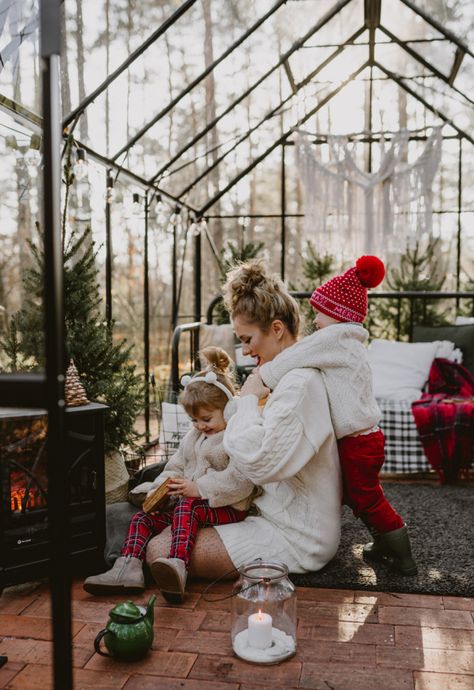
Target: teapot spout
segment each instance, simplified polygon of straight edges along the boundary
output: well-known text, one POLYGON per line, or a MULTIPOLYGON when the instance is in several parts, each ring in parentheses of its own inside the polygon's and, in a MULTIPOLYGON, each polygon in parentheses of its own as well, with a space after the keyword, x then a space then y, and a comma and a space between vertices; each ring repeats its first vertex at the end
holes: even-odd
POLYGON ((154 623, 154 604, 156 600, 156 594, 153 594, 149 600, 147 605, 147 609, 146 618, 153 626, 154 623))

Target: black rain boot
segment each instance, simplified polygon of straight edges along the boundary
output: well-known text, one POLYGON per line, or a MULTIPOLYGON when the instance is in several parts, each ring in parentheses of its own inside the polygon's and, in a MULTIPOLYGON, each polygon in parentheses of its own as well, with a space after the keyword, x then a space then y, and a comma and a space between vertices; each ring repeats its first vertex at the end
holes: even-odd
POLYGON ((403 575, 410 576, 417 574, 417 566, 412 556, 407 526, 403 525, 402 527, 392 531, 374 536, 373 542, 365 545, 363 549, 363 559, 385 562, 390 568, 403 575))

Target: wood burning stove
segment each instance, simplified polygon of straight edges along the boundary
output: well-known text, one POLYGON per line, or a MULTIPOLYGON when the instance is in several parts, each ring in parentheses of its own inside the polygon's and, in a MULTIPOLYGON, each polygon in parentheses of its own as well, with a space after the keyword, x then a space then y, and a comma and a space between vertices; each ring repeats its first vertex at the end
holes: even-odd
MULTIPOLYGON (((0 588, 46 576, 48 572, 49 554, 47 457, 46 449, 47 417, 42 410, 0 409, 0 588)), ((106 407, 95 402, 84 406, 68 408, 66 412, 67 442, 63 461, 67 463, 69 479, 70 532, 70 554, 75 570, 90 571, 102 561, 105 542, 104 436, 103 431, 103 414, 106 407)))

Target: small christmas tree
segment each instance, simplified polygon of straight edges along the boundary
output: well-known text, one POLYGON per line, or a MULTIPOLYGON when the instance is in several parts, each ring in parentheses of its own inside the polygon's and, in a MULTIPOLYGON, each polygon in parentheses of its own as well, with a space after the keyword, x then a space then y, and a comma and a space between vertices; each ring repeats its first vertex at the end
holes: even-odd
MULTIPOLYGON (((257 257, 265 245, 263 242, 250 242, 245 244, 239 245, 235 242, 229 240, 221 251, 220 270, 222 283, 225 282, 228 271, 237 265, 257 257)), ((226 324, 230 322, 229 314, 222 301, 216 305, 216 316, 215 320, 216 324, 226 324)))
MULTIPOLYGON (((433 326, 446 324, 446 307, 437 300, 426 300, 422 299, 402 300, 399 305, 397 299, 388 299, 378 300, 370 308, 368 326, 372 334, 384 338, 396 338, 398 329, 400 339, 408 339, 413 323, 425 323, 433 326), (397 316, 400 307, 400 317, 397 316)), ((387 268, 386 283, 391 290, 396 292, 425 291, 440 291, 445 281, 445 277, 440 268, 437 254, 439 249, 439 238, 430 238, 425 245, 417 241, 413 248, 407 246, 405 253, 401 256, 399 267, 387 268)))
MULTIPOLYGON (((317 287, 327 280, 334 272, 334 257, 329 254, 319 254, 316 250, 312 243, 309 240, 306 244, 305 251, 302 257, 302 269, 304 280, 298 287, 290 283, 290 289, 296 291, 304 291, 311 292, 317 287)), ((308 333, 314 331, 314 312, 308 301, 305 300, 300 303, 300 309, 304 323, 304 331, 308 333)))
POLYGON ((65 405, 70 407, 75 406, 85 405, 89 403, 85 391, 84 387, 80 379, 79 374, 73 360, 71 358, 69 366, 66 372, 65 389, 65 405))
MULTIPOLYGON (((134 430, 135 420, 143 405, 143 382, 135 372, 135 365, 131 363, 131 349, 124 340, 114 344, 112 330, 114 324, 109 325, 104 321, 97 277, 96 254, 90 228, 70 234, 69 240, 65 243, 66 215, 64 211, 63 220, 64 273, 64 304, 66 335, 65 347, 67 359, 73 359, 89 400, 100 402, 108 406, 105 416, 105 452, 132 445, 139 436, 134 430)), ((33 361, 36 369, 45 370, 43 293, 44 251, 39 225, 37 223, 38 237, 37 243, 29 242, 33 260, 31 268, 27 269, 23 278, 26 298, 23 307, 13 318, 7 340, 10 344, 10 368, 18 367, 20 356, 28 361, 33 361)), ((67 192, 74 180, 71 163, 71 152, 72 140, 69 140, 64 171, 67 192)))

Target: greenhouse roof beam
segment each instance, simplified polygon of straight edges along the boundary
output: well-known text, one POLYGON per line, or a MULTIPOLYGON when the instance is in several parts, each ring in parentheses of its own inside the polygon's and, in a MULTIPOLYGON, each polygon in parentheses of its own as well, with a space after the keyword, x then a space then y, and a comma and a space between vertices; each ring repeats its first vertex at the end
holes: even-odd
POLYGON ((346 5, 353 0, 339 0, 304 36, 293 44, 284 55, 280 57, 279 61, 274 65, 247 89, 221 113, 208 124, 204 129, 199 132, 166 163, 149 181, 152 182, 159 178, 162 174, 186 152, 213 128, 218 122, 230 112, 262 83, 267 78, 275 71, 296 51, 303 46, 305 42, 337 14, 346 5))
POLYGON ((197 210, 189 204, 179 200, 173 195, 167 192, 155 185, 150 184, 147 180, 130 170, 120 165, 86 145, 76 139, 75 142, 78 147, 84 149, 89 156, 105 166, 113 169, 116 171, 117 175, 122 174, 137 184, 145 189, 151 189, 174 204, 184 208, 196 214, 197 210))
POLYGON ((263 124, 277 114, 291 99, 297 92, 311 81, 313 77, 325 67, 343 51, 345 47, 355 41, 367 28, 362 27, 351 36, 333 52, 308 75, 302 81, 295 85, 296 91, 292 93, 271 110, 260 120, 242 135, 232 146, 201 173, 179 193, 178 198, 179 200, 186 194, 202 179, 206 176, 228 156, 233 151, 255 131, 263 124))
POLYGON ((163 34, 189 9, 195 4, 196 0, 186 0, 171 16, 161 24, 155 32, 154 32, 111 74, 89 95, 73 110, 63 119, 63 129, 68 126, 79 116, 81 116, 84 111, 102 92, 106 90, 115 79, 123 72, 163 34))
POLYGON ((381 0, 364 0, 364 22, 369 31, 369 61, 370 65, 373 65, 375 57, 375 30, 380 26, 381 10, 381 0))
POLYGON ((410 0, 399 0, 440 33, 470 56, 474 58, 474 54, 469 50, 467 46, 460 41, 457 36, 443 26, 410 0))
POLYGON ((198 217, 202 217, 208 209, 214 205, 218 200, 232 188, 255 167, 267 157, 271 152, 285 141, 294 131, 302 125, 345 87, 351 81, 357 77, 363 70, 369 66, 368 60, 354 71, 331 92, 326 96, 308 113, 298 120, 296 124, 288 130, 280 137, 267 149, 250 163, 247 167, 236 176, 221 190, 204 205, 198 212, 198 217))
POLYGON ((433 106, 420 95, 406 84, 400 76, 392 72, 376 61, 375 66, 379 68, 383 72, 392 79, 409 94, 421 103, 434 114, 457 131, 460 136, 466 139, 472 144, 474 144, 474 139, 466 132, 457 126, 454 122, 438 109, 433 106))
POLYGON ((188 94, 220 64, 225 59, 267 20, 271 16, 288 0, 277 0, 277 2, 263 15, 227 49, 203 71, 184 89, 174 98, 158 113, 149 121, 113 156, 112 160, 116 160, 124 153, 134 146, 141 137, 176 105, 180 101, 188 94))
POLYGON ((450 77, 448 77, 441 72, 416 51, 383 26, 379 26, 380 30, 428 70, 434 74, 438 78, 450 86, 455 91, 472 104, 474 104, 473 100, 469 98, 466 94, 453 85, 452 81, 450 81, 450 77))
POLYGON ((460 68, 465 55, 464 49, 457 47, 452 66, 448 79, 448 82, 452 87, 455 79, 460 68))

